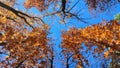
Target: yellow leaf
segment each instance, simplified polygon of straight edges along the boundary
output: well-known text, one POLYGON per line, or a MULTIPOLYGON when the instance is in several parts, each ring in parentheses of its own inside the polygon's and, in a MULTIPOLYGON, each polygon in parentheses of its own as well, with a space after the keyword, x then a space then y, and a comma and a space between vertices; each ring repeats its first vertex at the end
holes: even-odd
POLYGON ((10 52, 13 52, 13 49, 11 49, 10 52))
POLYGON ((77 68, 84 68, 82 66, 78 65, 77 64, 77 68))
POLYGON ((42 54, 42 56, 41 54, 39 58, 41 59, 45 57, 45 54, 42 54))
POLYGON ((116 40, 115 42, 116 44, 120 44, 120 40, 116 40))
POLYGON ((32 25, 33 23, 34 22, 30 22, 28 23, 32 25))
POLYGON ((56 14, 59 16, 61 16, 61 13, 56 14))
POLYGON ((14 36, 12 36, 11 39, 14 39, 14 36))
POLYGON ((4 41, 0 40, 0 44, 1 43, 4 41))
POLYGON ((1 40, 2 41, 3 41, 7 38, 6 37, 4 33, 3 36, 1 40))
POLYGON ((37 42, 33 45, 36 46, 40 45, 39 44, 39 42, 37 42))
POLYGON ((113 52, 112 48, 111 50, 110 48, 109 52, 113 52))
POLYGON ((109 52, 110 51, 106 51, 105 53, 104 51, 104 57, 107 58, 108 58, 109 52))
POLYGON ((104 50, 106 47, 104 44, 103 46, 104 50))
POLYGON ((6 59, 10 58, 8 57, 10 56, 6 56, 6 59))
POLYGON ((70 18, 71 16, 71 14, 68 14, 67 18, 70 18))

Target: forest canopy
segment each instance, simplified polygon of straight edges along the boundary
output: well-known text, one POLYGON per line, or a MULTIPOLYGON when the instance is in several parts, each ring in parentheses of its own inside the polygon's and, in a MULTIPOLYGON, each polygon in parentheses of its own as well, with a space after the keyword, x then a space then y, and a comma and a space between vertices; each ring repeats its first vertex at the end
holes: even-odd
MULTIPOLYGON (((33 67, 40 68, 93 68, 119 68, 120 66, 120 13, 116 13, 116 15, 110 14, 109 17, 114 17, 114 20, 113 18, 111 19, 103 16, 107 16, 107 14, 104 14, 105 12, 109 14, 110 13, 115 12, 116 6, 118 7, 120 4, 119 0, 20 0, 0 0, 0 67, 3 68, 35 68, 33 67), (99 16, 101 13, 103 18, 102 21, 98 21, 101 19, 99 16), (92 61, 96 62, 102 62, 98 65, 93 63, 92 61), (104 61, 102 60, 107 60, 106 63, 101 63, 104 61), (113 9, 113 11, 109 10, 113 9), (90 22, 88 21, 92 21, 92 23, 90 22), (94 60, 97 59, 98 61, 94 60), (93 23, 96 22, 98 23, 93 23)), ((117 10, 120 12, 119 8, 117 10)))

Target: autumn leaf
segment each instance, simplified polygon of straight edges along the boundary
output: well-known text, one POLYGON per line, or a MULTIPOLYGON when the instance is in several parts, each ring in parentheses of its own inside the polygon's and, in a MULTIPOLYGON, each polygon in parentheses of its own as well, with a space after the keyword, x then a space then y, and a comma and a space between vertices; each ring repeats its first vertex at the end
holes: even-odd
POLYGON ((67 18, 70 18, 71 16, 71 14, 68 14, 67 18))
POLYGON ((109 51, 105 51, 104 53, 104 57, 107 58, 109 57, 109 51))
POLYGON ((61 13, 57 13, 58 16, 61 16, 61 13))

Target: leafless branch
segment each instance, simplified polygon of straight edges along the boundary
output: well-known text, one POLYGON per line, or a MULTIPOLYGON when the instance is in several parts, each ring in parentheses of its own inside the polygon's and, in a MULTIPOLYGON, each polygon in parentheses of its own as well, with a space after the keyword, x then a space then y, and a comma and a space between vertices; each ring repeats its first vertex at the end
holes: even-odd
POLYGON ((47 14, 43 15, 42 17, 54 15, 61 12, 62 11, 56 11, 58 12, 54 12, 47 14))
POLYGON ((87 22, 82 19, 84 18, 79 18, 77 15, 69 12, 71 15, 72 16, 73 16, 82 22, 87 23, 87 22))
POLYGON ((80 0, 79 0, 66 12, 69 12, 78 4, 80 0))

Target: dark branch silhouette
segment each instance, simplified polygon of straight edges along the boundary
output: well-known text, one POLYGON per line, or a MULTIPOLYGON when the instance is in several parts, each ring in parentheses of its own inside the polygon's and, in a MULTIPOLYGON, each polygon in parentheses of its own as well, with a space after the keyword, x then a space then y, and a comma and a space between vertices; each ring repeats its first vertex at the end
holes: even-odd
POLYGON ((34 28, 26 19, 26 17, 31 18, 35 20, 36 20, 36 18, 40 20, 41 20, 41 21, 44 25, 44 21, 40 18, 36 17, 32 17, 27 14, 24 13, 20 11, 16 10, 13 8, 5 4, 0 1, 0 6, 12 12, 17 16, 24 20, 26 24, 27 24, 31 27, 34 28))
POLYGON ((65 15, 65 11, 66 7, 65 9, 66 5, 66 0, 62 0, 62 11, 65 15))
POLYGON ((78 4, 80 0, 79 0, 66 12, 69 12, 78 4))
POLYGON ((26 59, 25 57, 23 60, 19 62, 15 68, 19 68, 26 59))

